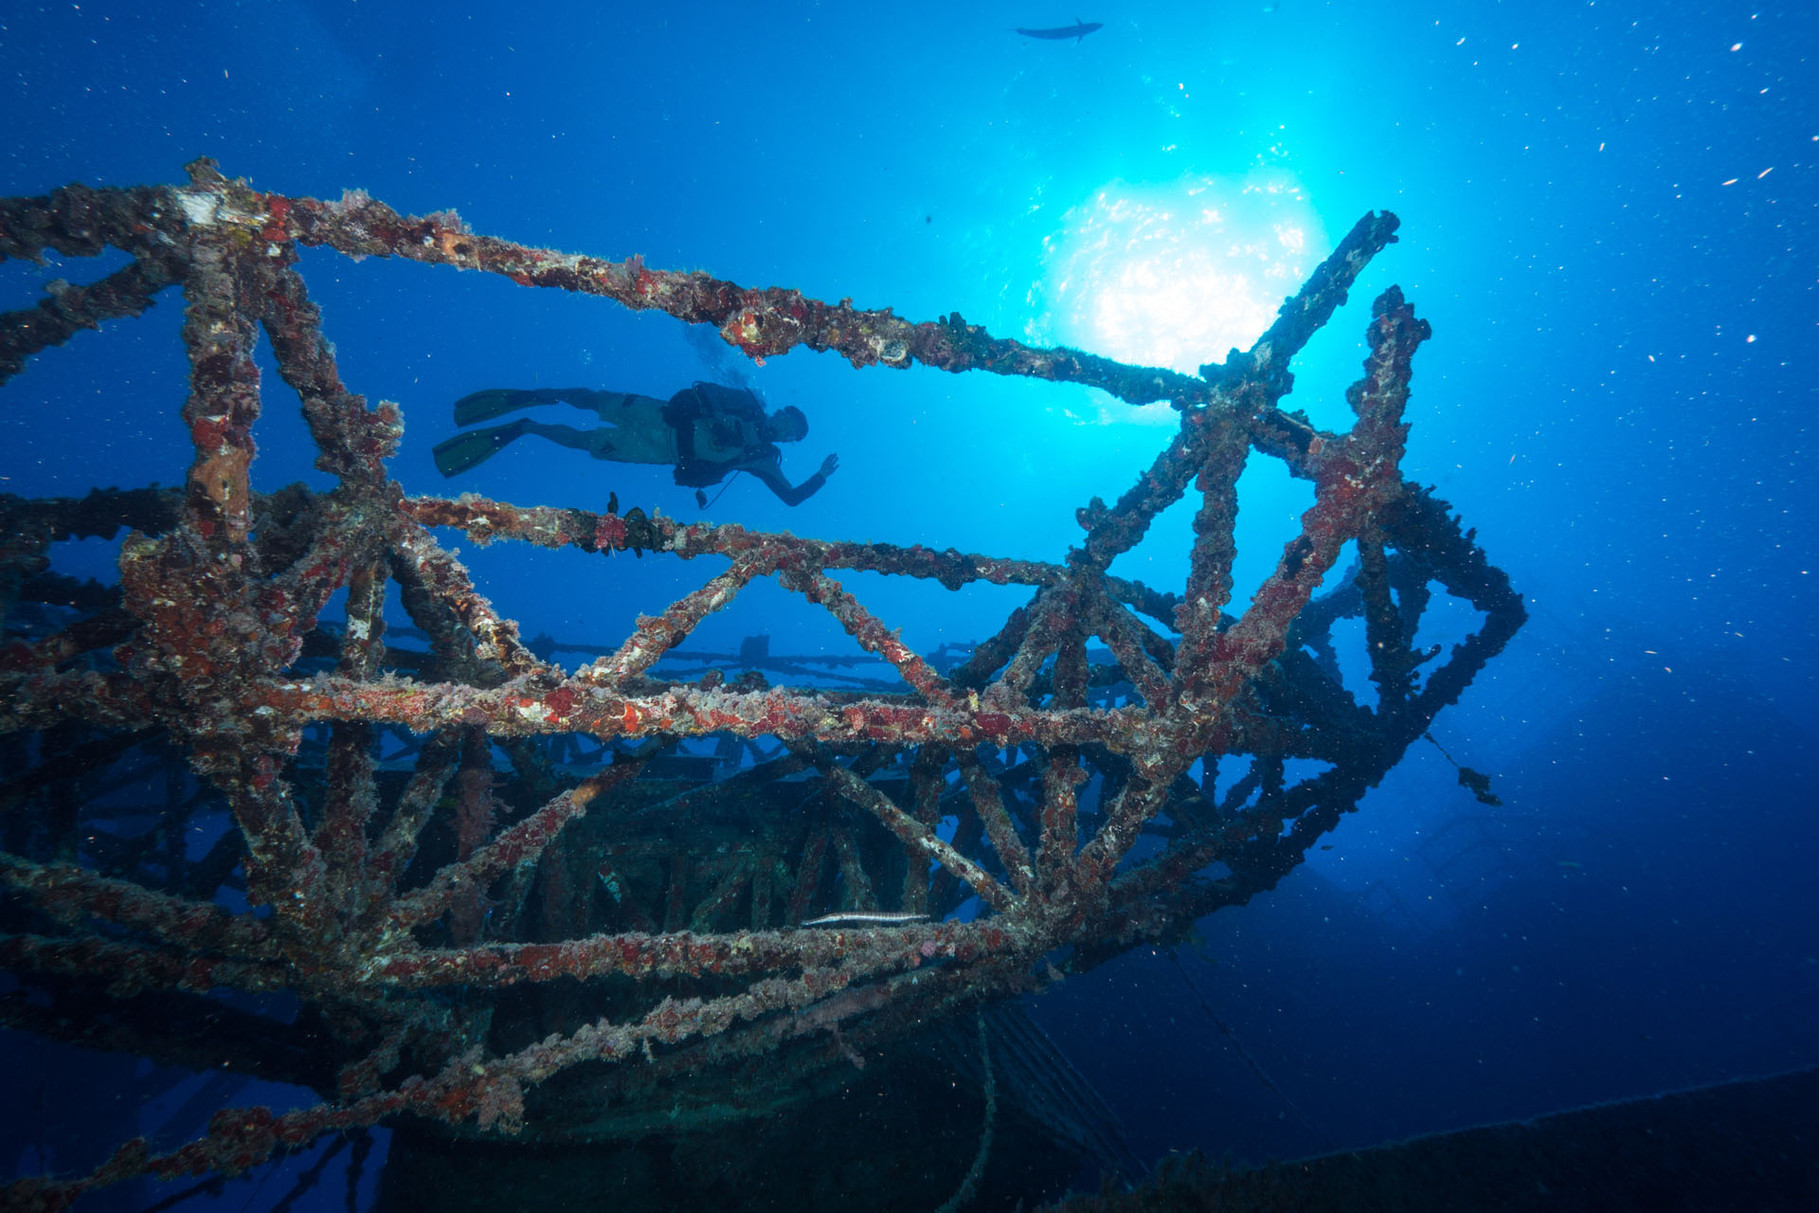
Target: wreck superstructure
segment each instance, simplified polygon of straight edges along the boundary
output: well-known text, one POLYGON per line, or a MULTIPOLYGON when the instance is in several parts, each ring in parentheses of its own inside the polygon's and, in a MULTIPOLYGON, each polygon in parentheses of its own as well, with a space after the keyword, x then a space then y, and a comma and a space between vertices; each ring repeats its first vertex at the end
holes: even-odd
POLYGON ((123 1177, 240 1170, 325 1133, 415 1116, 481 1136, 549 1141, 643 1131, 656 1121, 746 1115, 933 1021, 1028 990, 1140 944, 1179 939, 1197 918, 1273 887, 1463 691, 1524 621, 1522 602, 1441 502, 1400 475, 1411 359, 1429 329, 1393 286, 1372 304, 1364 376, 1348 391, 1352 428, 1328 433, 1282 407, 1291 363, 1398 227, 1388 213, 1363 218, 1251 349, 1190 376, 996 338, 955 314, 927 323, 686 273, 540 250, 469 232, 452 213, 408 218, 357 191, 333 203, 260 192, 199 161, 184 187, 85 188, 0 201, 0 255, 128 253, 130 265, 0 319, 0 376, 181 286, 191 389, 182 413, 195 453, 183 488, 0 501, 0 605, 58 603, 54 626, 14 629, 0 654, 5 822, 0 843, 0 960, 16 985, 0 1009, 7 1025, 202 1069, 218 1065, 315 1088, 324 1102, 295 1112, 224 1109, 199 1140, 163 1154, 136 1139, 91 1175, 15 1179, 6 1199, 49 1209, 123 1177), (771 533, 621 510, 408 495, 388 470, 402 418, 346 387, 296 262, 300 246, 470 269, 709 324, 751 358, 835 350, 856 367, 920 365, 1091 384, 1131 403, 1170 400, 1181 423, 1152 466, 1115 502, 1080 507, 1081 542, 1050 562, 771 533), (730 562, 579 669, 545 661, 436 537, 436 529, 587 553, 730 562), (706 617, 764 578, 822 609, 901 678, 901 689, 784 687, 715 667, 679 680, 654 671, 706 617), (1028 587, 1031 598, 962 661, 940 664, 913 650, 832 575, 844 571, 1028 587), (1250 458, 1279 460, 1316 495, 1251 603, 1230 613, 1238 476, 1250 458), (253 492, 251 430, 263 404, 253 348, 261 331, 302 407, 332 491, 253 492), (1107 573, 1160 513, 1191 492, 1198 502, 1187 585, 1170 593, 1107 573), (99 771, 137 762, 176 772, 149 826, 127 834, 90 828, 118 802, 84 794, 99 771), (49 565, 58 539, 127 530, 118 588, 72 585, 49 565), (1417 647, 1417 626, 1436 588, 1481 612, 1478 630, 1449 652, 1417 647), (1375 705, 1360 704, 1336 672, 1331 627, 1361 617, 1375 705), (719 739, 727 760, 685 788, 646 775, 679 740, 719 739), (191 819, 226 806, 232 822, 200 856, 185 849, 191 819), (388 584, 425 642, 388 644, 388 584), (216 991, 287 998, 288 1019, 216 991), (1315 599, 1349 543, 1357 571, 1315 599), (1219 759, 1249 764, 1228 789, 1214 783, 1219 759))

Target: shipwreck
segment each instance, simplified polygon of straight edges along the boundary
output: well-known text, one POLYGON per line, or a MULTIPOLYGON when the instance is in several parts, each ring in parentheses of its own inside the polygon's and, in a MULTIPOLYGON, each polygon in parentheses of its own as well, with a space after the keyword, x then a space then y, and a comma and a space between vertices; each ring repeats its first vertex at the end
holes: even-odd
MULTIPOLYGON (((1362 218, 1254 345, 1192 376, 994 337, 956 313, 927 322, 625 261, 557 253, 469 232, 453 213, 408 217, 357 191, 331 202, 262 192, 200 160, 182 186, 84 188, 0 200, 0 256, 127 254, 125 267, 0 318, 0 380, 36 357, 78 357, 84 330, 139 315, 167 287, 182 290, 192 464, 180 489, 128 488, 62 500, 0 496, 0 1025, 178 1067, 262 1077, 313 1089, 320 1101, 302 1108, 224 1107, 186 1144, 129 1139, 90 1173, 13 1177, 0 1193, 6 1207, 52 1209, 128 1177, 234 1174, 325 1137, 389 1123, 420 1144, 461 1140, 502 1151, 718 1131, 834 1088, 943 1024, 983 1091, 987 1130, 936 1178, 961 1200, 978 1184, 1007 1067, 1041 1048, 983 1011, 1138 946, 1180 941, 1198 918, 1271 890, 1402 756, 1522 626, 1522 600, 1441 500, 1401 475, 1412 358, 1430 330, 1395 287, 1371 304, 1364 374, 1349 391, 1350 429, 1329 433, 1283 407, 1291 363, 1398 228, 1387 212, 1362 218), (414 495, 388 471, 402 417, 346 386, 297 262, 303 246, 475 271, 710 325, 748 357, 834 350, 856 368, 931 367, 1092 385, 1128 402, 1170 401, 1180 421, 1150 467, 1110 505, 1094 496, 1078 510, 1079 542, 1046 563, 938 548, 799 538, 618 507, 414 495), (724 557, 725 567, 571 669, 522 636, 436 535, 444 527, 480 540, 575 548, 603 559, 724 557), (738 655, 657 669, 708 615, 763 579, 829 612, 890 678, 792 681, 738 655), (965 653, 918 654, 833 576, 843 571, 1027 587, 1028 601, 965 653), (1250 603, 1230 601, 1238 476, 1252 459, 1279 461, 1316 496, 1250 603), (251 431, 263 401, 253 347, 262 332, 301 404, 331 491, 253 492, 251 431), (1160 512, 1192 493, 1197 509, 1187 584, 1159 589, 1108 573, 1160 512), (60 540, 125 534, 117 584, 79 583, 55 568, 60 540), (1422 614, 1437 593, 1474 607, 1478 629, 1448 651, 1416 643, 1422 614), (1348 691, 1332 657, 1336 621, 1361 618, 1375 704, 1348 691), (652 778, 656 765, 710 739, 717 748, 686 780, 652 778), (186 840, 208 816, 226 822, 200 851, 186 840), (1246 765, 1228 788, 1211 777, 1221 759, 1246 765), (410 623, 384 618, 389 585, 410 623)), ((1086 1104, 1058 1087, 1045 1097, 1057 1120, 1086 1104)), ((1461 768, 1466 792, 1490 795, 1483 775, 1461 768)))

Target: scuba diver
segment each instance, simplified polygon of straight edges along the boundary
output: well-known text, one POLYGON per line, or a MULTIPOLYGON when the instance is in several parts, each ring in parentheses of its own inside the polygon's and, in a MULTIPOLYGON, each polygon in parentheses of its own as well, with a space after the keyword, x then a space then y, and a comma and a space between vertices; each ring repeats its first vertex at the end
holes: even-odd
POLYGON ((791 405, 768 415, 752 391, 699 381, 665 401, 643 395, 579 388, 482 390, 462 398, 453 406, 456 425, 465 426, 537 405, 561 402, 594 411, 607 425, 586 430, 522 418, 500 426, 468 430, 438 444, 433 452, 437 468, 448 478, 473 468, 524 434, 536 434, 563 446, 586 451, 595 458, 620 462, 674 465, 674 483, 697 489, 697 503, 707 505, 703 489, 741 471, 752 473, 788 505, 795 506, 819 490, 838 465, 837 455, 829 455, 815 474, 794 487, 782 473, 779 443, 802 440, 809 428, 805 414, 791 405))

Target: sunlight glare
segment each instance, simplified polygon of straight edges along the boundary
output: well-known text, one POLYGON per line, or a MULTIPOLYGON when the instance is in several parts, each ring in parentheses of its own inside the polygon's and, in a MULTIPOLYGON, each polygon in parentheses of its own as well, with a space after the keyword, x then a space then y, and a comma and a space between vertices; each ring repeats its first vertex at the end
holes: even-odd
POLYGON ((1196 176, 1161 185, 1107 184, 1066 214, 1062 230, 1045 240, 1044 278, 1031 292, 1033 338, 1047 338, 1130 363, 1196 373, 1203 363, 1223 361, 1231 347, 1248 348, 1271 324, 1282 299, 1297 289, 1313 263, 1311 251, 1325 244, 1317 217, 1300 186, 1279 174, 1236 179, 1196 176))

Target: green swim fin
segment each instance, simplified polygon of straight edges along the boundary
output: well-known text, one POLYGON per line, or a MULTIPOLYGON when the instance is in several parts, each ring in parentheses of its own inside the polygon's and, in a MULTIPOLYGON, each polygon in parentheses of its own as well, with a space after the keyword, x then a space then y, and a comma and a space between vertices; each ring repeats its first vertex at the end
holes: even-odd
POLYGON ((445 477, 451 477, 476 467, 525 432, 525 419, 520 419, 507 425, 463 432, 436 445, 433 449, 434 462, 445 477))
POLYGON ((499 417, 529 406, 547 402, 538 398, 539 392, 511 389, 488 389, 472 393, 455 402, 452 410, 456 426, 465 426, 499 417))

